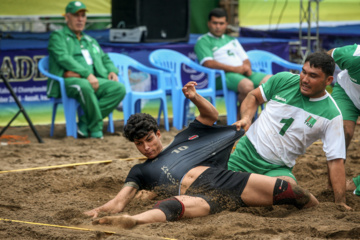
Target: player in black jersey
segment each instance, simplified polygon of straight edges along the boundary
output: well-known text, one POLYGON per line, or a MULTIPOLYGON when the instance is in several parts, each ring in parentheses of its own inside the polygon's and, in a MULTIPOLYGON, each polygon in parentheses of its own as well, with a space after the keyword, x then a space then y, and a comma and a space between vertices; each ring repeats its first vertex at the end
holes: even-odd
POLYGON ((158 222, 174 221, 184 217, 188 218, 199 217, 218 212, 226 209, 231 210, 244 206, 262 206, 286 204, 290 204, 299 208, 316 206, 318 202, 312 194, 298 186, 276 178, 255 174, 227 170, 227 162, 234 143, 238 139, 244 134, 243 130, 237 131, 235 126, 219 126, 213 125, 218 117, 218 112, 212 104, 196 93, 195 82, 188 82, 183 89, 184 95, 196 105, 200 113, 188 128, 176 135, 172 143, 164 149, 161 140, 161 134, 157 126, 156 120, 152 116, 142 113, 132 115, 128 120, 124 130, 125 137, 136 144, 137 149, 149 159, 141 164, 135 165, 130 171, 125 181, 124 186, 114 199, 95 209, 85 212, 86 215, 96 218, 100 212, 117 213, 122 212, 125 207, 134 197, 137 191, 142 189, 154 191, 169 198, 156 203, 153 209, 133 216, 126 215, 105 217, 93 221, 94 224, 110 224, 130 228, 138 224, 158 222))

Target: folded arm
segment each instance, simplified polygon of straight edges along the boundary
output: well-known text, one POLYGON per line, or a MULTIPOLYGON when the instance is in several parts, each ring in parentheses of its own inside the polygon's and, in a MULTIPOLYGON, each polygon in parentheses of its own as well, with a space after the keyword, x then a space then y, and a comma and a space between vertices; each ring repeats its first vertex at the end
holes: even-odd
POLYGON ((249 60, 248 59, 244 61, 242 65, 238 66, 233 66, 224 64, 214 60, 208 60, 203 63, 203 66, 210 68, 216 69, 220 69, 225 71, 226 72, 232 72, 241 74, 247 76, 251 75, 251 65, 249 60))

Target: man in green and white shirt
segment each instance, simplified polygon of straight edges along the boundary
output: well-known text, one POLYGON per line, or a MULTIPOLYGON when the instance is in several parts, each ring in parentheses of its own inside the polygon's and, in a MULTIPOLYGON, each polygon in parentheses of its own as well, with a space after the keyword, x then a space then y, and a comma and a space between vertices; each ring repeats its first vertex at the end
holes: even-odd
POLYGON ((343 116, 344 122, 344 129, 345 133, 346 145, 348 147, 353 136, 355 128, 356 122, 360 114, 360 46, 356 44, 332 49, 327 53, 334 58, 335 62, 339 67, 342 71, 338 74, 337 81, 333 89, 332 95, 335 100, 339 106, 343 116))
POLYGON ((342 115, 335 102, 325 89, 327 85, 332 84, 335 65, 334 60, 325 53, 315 53, 308 56, 306 60, 300 75, 284 72, 279 73, 271 77, 268 81, 249 93, 241 107, 241 120, 235 123, 238 128, 242 127, 247 131, 246 136, 240 139, 234 152, 230 157, 228 165, 229 170, 257 173, 280 178, 297 185, 296 179, 292 172, 298 156, 305 153, 307 147, 320 138, 323 143, 323 149, 326 155, 329 174, 329 182, 333 189, 336 202, 348 208, 345 198, 345 174, 344 161, 346 154, 342 115), (266 108, 251 126, 251 121, 258 106, 267 101, 266 108))
MULTIPOLYGON (((197 56, 199 63, 208 68, 220 69, 225 71, 226 79, 226 87, 231 90, 237 92, 239 97, 239 102, 241 103, 248 93, 255 88, 269 79, 271 75, 267 75, 263 73, 252 72, 250 62, 245 51, 237 39, 228 35, 224 34, 228 25, 227 20, 227 15, 224 9, 216 8, 209 13, 208 24, 209 32, 201 36, 195 45, 194 50, 197 56)), ((216 85, 217 89, 222 89, 222 85, 220 79, 217 79, 216 85)))
MULTIPOLYGON (((348 148, 353 137, 357 120, 360 115, 360 45, 356 44, 350 45, 332 49, 327 53, 334 58, 335 62, 342 71, 338 74, 336 83, 333 89, 332 96, 337 103, 342 113, 343 117, 344 131, 346 143, 346 147, 348 148)), ((360 196, 360 174, 359 176, 347 182, 347 190, 355 190, 355 194, 360 196)))

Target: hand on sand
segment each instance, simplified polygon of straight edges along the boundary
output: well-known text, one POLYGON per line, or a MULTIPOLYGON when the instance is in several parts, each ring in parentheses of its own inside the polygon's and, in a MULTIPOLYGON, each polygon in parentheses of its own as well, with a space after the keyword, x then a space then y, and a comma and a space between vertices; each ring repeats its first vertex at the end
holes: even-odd
POLYGON ((118 226, 126 229, 130 229, 134 227, 137 224, 135 219, 128 215, 123 215, 119 216, 110 216, 101 218, 93 221, 92 224, 95 225, 105 225, 118 226))

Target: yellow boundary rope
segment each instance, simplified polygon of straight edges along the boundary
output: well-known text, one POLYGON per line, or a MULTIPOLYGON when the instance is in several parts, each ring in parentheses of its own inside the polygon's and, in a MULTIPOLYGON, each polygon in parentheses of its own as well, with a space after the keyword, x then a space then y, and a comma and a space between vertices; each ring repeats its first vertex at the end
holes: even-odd
POLYGON ((105 163, 110 163, 114 161, 121 161, 140 160, 146 160, 146 158, 144 157, 140 157, 138 158, 128 158, 112 160, 108 160, 89 162, 79 163, 69 164, 57 165, 51 166, 47 166, 32 168, 22 169, 10 170, 4 171, 0 171, 0 174, 4 173, 15 172, 30 171, 34 170, 49 169, 60 168, 73 167, 83 165, 87 165, 105 163))
MULTIPOLYGON (((74 227, 58 225, 48 224, 32 222, 16 220, 6 219, 0 218, 0 221, 9 222, 21 223, 35 225, 52 227, 63 228, 75 230, 86 231, 93 231, 91 232, 99 231, 107 234, 124 235, 126 236, 131 235, 139 235, 136 237, 141 237, 140 235, 131 233, 132 234, 122 234, 115 232, 98 230, 94 229, 90 229, 84 228, 74 227)), ((177 239, 161 237, 155 237, 157 238, 164 239, 175 240, 177 239)), ((143 237, 150 238, 150 236, 141 236, 143 237)), ((151 237, 152 239, 152 236, 151 237)))
MULTIPOLYGON (((138 158, 130 158, 111 160, 89 162, 70 164, 57 165, 53 166, 47 166, 34 168, 22 169, 4 171, 0 171, 0 175, 2 173, 14 172, 27 171, 35 170, 48 169, 62 168, 67 167, 73 167, 83 165, 87 165, 105 163, 110 163, 114 161, 120 161, 141 160, 146 160, 146 158, 144 157, 140 157, 138 158)), ((16 220, 6 219, 0 218, 0 221, 8 222, 12 222, 28 224, 36 225, 53 227, 71 229, 75 230, 88 231, 99 231, 99 230, 83 228, 66 226, 57 225, 41 223, 32 222, 16 220)), ((108 234, 125 235, 127 234, 120 234, 115 232, 105 231, 100 231, 108 234)), ((154 237, 152 236, 141 236, 135 233, 136 237, 150 238, 149 239, 154 237)), ((161 237, 156 237, 162 239, 176 240, 177 239, 161 237)))
MULTIPOLYGON (((83 228, 73 227, 57 225, 49 224, 40 223, 24 221, 16 220, 4 219, 0 218, 1 221, 10 222, 22 223, 34 225, 47 226, 60 228, 64 228, 76 230, 87 231, 98 231, 96 230, 83 228)), ((110 234, 114 234, 117 232, 102 231, 102 232, 110 234)))

